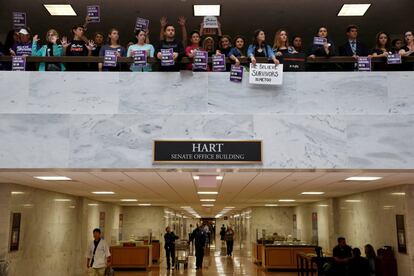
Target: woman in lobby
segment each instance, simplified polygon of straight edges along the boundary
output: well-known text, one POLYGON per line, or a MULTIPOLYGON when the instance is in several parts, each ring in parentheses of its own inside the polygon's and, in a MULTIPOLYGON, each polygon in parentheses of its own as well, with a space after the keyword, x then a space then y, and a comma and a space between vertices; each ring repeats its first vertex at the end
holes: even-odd
POLYGON ((266 43, 266 38, 265 33, 263 30, 259 29, 254 32, 253 44, 249 45, 247 52, 247 55, 250 59, 252 64, 256 66, 256 58, 259 57, 264 57, 272 61, 278 66, 279 62, 276 57, 273 51, 271 46, 266 43))
MULTIPOLYGON (((120 45, 119 41, 119 37, 120 38, 118 29, 114 28, 111 28, 108 33, 108 44, 101 47, 99 54, 99 56, 105 56, 105 52, 108 51, 113 51, 117 57, 125 57, 126 55, 126 51, 124 47, 120 45)), ((98 64, 99 71, 121 71, 121 64, 116 64, 118 65, 114 67, 104 66, 103 62, 98 64)))
POLYGON ((399 51, 399 52, 401 56, 414 56, 414 35, 412 31, 408 31, 404 33, 405 46, 399 51))
POLYGON ((246 56, 245 52, 245 48, 246 42, 245 38, 239 35, 237 35, 234 40, 234 46, 230 51, 228 55, 228 58, 233 61, 234 61, 236 66, 240 66, 240 60, 237 58, 243 58, 246 56))
POLYGON ((233 230, 231 225, 228 225, 227 229, 225 233, 225 237, 227 249, 227 256, 232 256, 233 249, 234 237, 234 230, 233 230))
MULTIPOLYGON (((132 57, 136 51, 145 51, 148 59, 148 57, 149 57, 153 58, 154 56, 155 50, 152 44, 147 43, 148 31, 139 29, 135 32, 137 43, 134 44, 129 46, 127 51, 127 55, 128 57, 132 57)), ((145 64, 147 65, 142 65, 140 66, 132 64, 129 69, 134 72, 148 72, 152 71, 152 69, 151 64, 145 64)))
POLYGON ((174 232, 172 232, 170 226, 166 227, 166 232, 164 236, 164 240, 165 242, 164 246, 166 253, 167 270, 169 270, 171 268, 173 271, 175 268, 175 239, 176 241, 179 237, 174 234, 174 232), (171 257, 171 261, 170 263, 170 259, 171 257), (170 265, 172 262, 172 266, 170 265))

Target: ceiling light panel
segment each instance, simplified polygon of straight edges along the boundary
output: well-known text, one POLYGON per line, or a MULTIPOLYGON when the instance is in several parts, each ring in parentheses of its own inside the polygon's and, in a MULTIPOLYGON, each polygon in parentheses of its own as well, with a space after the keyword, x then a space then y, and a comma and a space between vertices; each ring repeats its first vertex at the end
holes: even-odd
POLYGON ((74 10, 70 4, 44 4, 44 6, 50 14, 50 15, 55 16, 77 16, 76 12, 74 10))
POLYGON ((364 16, 364 15, 371 5, 372 4, 344 4, 338 14, 338 16, 364 16))

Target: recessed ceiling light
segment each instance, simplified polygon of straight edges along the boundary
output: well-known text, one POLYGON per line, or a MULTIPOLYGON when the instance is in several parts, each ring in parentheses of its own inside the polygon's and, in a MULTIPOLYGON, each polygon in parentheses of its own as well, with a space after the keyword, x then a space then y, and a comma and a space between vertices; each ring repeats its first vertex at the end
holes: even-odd
POLYGON ((202 204, 203 207, 212 207, 215 205, 213 204, 202 204))
POLYGON ((321 207, 328 207, 330 205, 324 204, 321 204, 317 206, 321 207))
POLYGON ((70 4, 43 4, 44 6, 50 14, 50 15, 55 16, 74 16, 78 15, 76 13, 70 4))
POLYGON ((236 207, 230 206, 228 207, 223 208, 225 209, 234 209, 236 207))
POLYGON ((193 5, 193 12, 194 16, 220 16, 221 6, 222 5, 193 5))
POLYGON ((192 207, 188 206, 181 206, 180 208, 184 209, 188 209, 192 207))
POLYGON ((59 198, 53 200, 56 202, 71 202, 71 199, 59 198))
POLYGON ((200 199, 201 202, 214 202, 217 200, 215 199, 200 199))
POLYGON ((337 16, 362 16, 364 15, 371 5, 372 4, 344 4, 339 12, 337 16))
POLYGON ((303 192, 300 194, 305 195, 321 195, 325 193, 323 192, 303 192))
POLYGON ((141 206, 151 206, 151 204, 149 203, 142 203, 137 205, 141 206))
POLYGON ((122 199, 119 201, 124 202, 136 202, 139 200, 135 199, 122 199))
POLYGON ((351 177, 344 179, 347 181, 373 181, 378 180, 383 178, 381 177, 377 177, 365 176, 362 176, 358 177, 351 177))
POLYGON ((63 176, 36 176, 33 178, 47 181, 70 181, 73 179, 63 176))
POLYGON ((279 205, 277 204, 265 204, 266 207, 276 207, 279 205))
POLYGON ((216 176, 216 180, 222 180, 223 178, 223 176, 216 176))
POLYGON ((294 202, 297 200, 291 199, 281 199, 277 201, 281 202, 294 202))
POLYGON ((204 195, 215 195, 219 193, 215 191, 200 191, 196 193, 199 193, 197 194, 204 195))
POLYGON ((407 194, 404 192, 393 192, 395 193, 391 193, 391 195, 404 196, 407 194))
POLYGON ((360 200, 345 200, 345 202, 352 203, 358 203, 362 201, 360 200))
POLYGON ((89 203, 88 206, 98 206, 100 204, 94 203, 89 203))
POLYGON ((198 176, 193 176, 194 181, 195 180, 199 180, 200 177, 198 176))
POLYGON ((223 215, 219 214, 218 214, 214 217, 217 218, 219 218, 223 215))
POLYGON ((18 191, 12 191, 11 194, 13 195, 17 195, 24 194, 24 192, 18 191))
POLYGON ((95 191, 97 192, 92 192, 93 194, 102 195, 108 195, 115 194, 114 192, 110 191, 95 191))

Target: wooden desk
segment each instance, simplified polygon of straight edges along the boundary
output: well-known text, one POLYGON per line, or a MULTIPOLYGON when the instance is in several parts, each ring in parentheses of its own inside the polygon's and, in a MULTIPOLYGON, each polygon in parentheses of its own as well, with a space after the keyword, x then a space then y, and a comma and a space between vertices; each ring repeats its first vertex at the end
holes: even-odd
POLYGON ((262 253, 264 245, 259 243, 253 242, 252 245, 253 255, 252 253, 253 261, 253 262, 257 264, 261 264, 263 260, 263 255, 262 253))
POLYGON ((161 253, 160 252, 161 248, 160 247, 160 242, 152 242, 152 262, 156 262, 157 263, 159 262, 161 253))
POLYGON ((272 269, 297 269, 298 263, 297 255, 303 253, 315 253, 314 246, 301 246, 291 245, 293 246, 285 245, 263 245, 262 248, 262 257, 263 255, 262 265, 265 270, 272 269))
POLYGON ((129 247, 117 246, 110 246, 111 258, 111 263, 112 267, 117 268, 139 268, 150 269, 152 262, 152 245, 145 245, 143 246, 133 246, 129 247))

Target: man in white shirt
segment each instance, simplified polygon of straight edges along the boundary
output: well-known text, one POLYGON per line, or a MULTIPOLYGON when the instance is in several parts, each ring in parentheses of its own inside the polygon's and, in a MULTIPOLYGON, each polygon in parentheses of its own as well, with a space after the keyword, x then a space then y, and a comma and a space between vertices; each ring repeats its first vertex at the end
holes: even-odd
POLYGON ((97 228, 93 230, 93 235, 94 239, 91 243, 89 247, 86 255, 87 259, 87 264, 88 272, 90 276, 104 276, 105 274, 106 267, 110 265, 110 258, 111 254, 110 253, 109 248, 105 240, 101 239, 101 230, 97 228))

